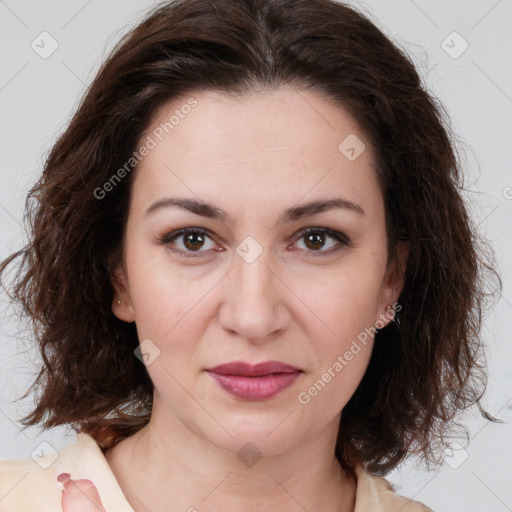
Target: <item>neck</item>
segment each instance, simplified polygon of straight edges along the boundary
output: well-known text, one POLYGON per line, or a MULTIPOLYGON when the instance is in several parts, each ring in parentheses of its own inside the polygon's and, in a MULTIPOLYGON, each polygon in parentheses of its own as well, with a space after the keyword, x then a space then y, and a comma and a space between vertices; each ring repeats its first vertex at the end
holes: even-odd
POLYGON ((202 512, 220 510, 227 512, 263 511, 268 512, 269 508, 287 512, 311 510, 322 512, 350 512, 354 511, 356 481, 344 472, 334 456, 334 446, 340 416, 324 431, 315 432, 309 439, 304 439, 291 449, 271 455, 258 452, 251 457, 217 447, 208 440, 189 429, 172 414, 158 415, 154 408, 151 420, 143 429, 106 452, 105 456, 127 499, 136 512, 177 511, 202 512))

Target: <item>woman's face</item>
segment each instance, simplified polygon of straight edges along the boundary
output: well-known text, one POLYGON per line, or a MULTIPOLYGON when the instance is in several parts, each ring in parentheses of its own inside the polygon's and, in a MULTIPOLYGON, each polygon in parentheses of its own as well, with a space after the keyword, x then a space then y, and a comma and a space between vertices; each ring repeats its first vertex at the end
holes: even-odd
MULTIPOLYGON (((135 323, 150 376, 155 388, 153 415, 177 421, 215 445, 235 452, 249 440, 265 455, 283 452, 323 431, 336 435, 341 411, 357 387, 367 367, 373 345, 374 326, 382 327, 391 320, 384 308, 398 299, 402 283, 387 262, 384 202, 372 167, 372 151, 355 122, 341 109, 313 93, 283 88, 238 99, 208 90, 171 102, 159 111, 140 143, 148 149, 134 176, 125 236, 125 271, 120 266, 113 307, 118 318, 135 323), (283 375, 252 380, 231 378, 232 390, 228 391, 206 370, 236 360, 252 364, 276 360, 302 370, 288 381, 283 375), (289 385, 270 395, 264 394, 284 380, 289 385), (255 394, 240 396, 240 389, 251 388, 255 394), (184 206, 170 204, 179 199, 184 206)), ((400 250, 403 265, 407 253, 400 250)))

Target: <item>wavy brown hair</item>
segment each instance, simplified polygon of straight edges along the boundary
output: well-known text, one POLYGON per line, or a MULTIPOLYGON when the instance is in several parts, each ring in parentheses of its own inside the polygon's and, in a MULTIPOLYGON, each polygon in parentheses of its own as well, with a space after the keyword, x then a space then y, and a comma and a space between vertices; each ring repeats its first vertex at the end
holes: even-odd
POLYGON ((135 167, 102 200, 97 192, 132 156, 158 108, 170 100, 199 90, 214 90, 243 97, 253 91, 284 86, 317 93, 348 110, 370 142, 376 158, 376 172, 385 202, 389 261, 397 259, 396 246, 401 239, 411 242, 398 319, 377 332, 368 370, 342 413, 335 453, 343 468, 350 471, 358 461, 371 473, 385 476, 410 453, 421 454, 429 464, 455 425, 458 413, 475 404, 486 419, 499 422, 479 404, 487 383, 486 363, 480 331, 487 299, 495 293, 486 289, 493 276, 503 288, 490 245, 476 231, 463 198, 463 174, 448 116, 437 98, 424 86, 410 57, 384 34, 369 17, 344 4, 330 0, 179 0, 156 5, 135 28, 122 37, 102 65, 67 127, 47 155, 42 175, 27 195, 25 217, 30 229, 28 244, 1 263, 0 277, 11 262, 21 257, 19 272, 8 293, 13 301, 21 305, 40 349, 43 364, 29 391, 38 391, 34 410, 21 421, 26 426, 39 423, 46 428, 66 424, 92 435, 104 450, 140 430, 150 419, 153 387, 144 365, 133 355, 138 343, 136 325, 116 319, 111 309, 113 294, 111 269, 122 259, 123 236, 135 167))

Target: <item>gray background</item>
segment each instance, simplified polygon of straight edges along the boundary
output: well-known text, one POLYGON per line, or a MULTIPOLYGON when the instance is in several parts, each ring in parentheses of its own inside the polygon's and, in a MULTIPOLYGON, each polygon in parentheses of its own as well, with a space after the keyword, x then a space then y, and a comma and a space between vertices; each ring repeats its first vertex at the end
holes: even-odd
MULTIPOLYGON (((494 244, 504 284, 503 295, 485 322, 483 335, 488 348, 489 383, 482 403, 488 411, 504 420, 507 424, 491 424, 474 413, 462 417, 470 431, 470 443, 465 448, 449 453, 441 466, 429 472, 415 460, 411 459, 387 477, 401 494, 424 502, 437 512, 512 511, 512 425, 512 347, 510 341, 512 322, 512 292, 509 286, 512 235, 506 230, 512 219, 512 167, 510 156, 512 137, 512 32, 506 29, 512 25, 512 0, 433 1, 419 0, 373 0, 351 4, 368 13, 379 26, 411 55, 428 87, 445 105, 465 153, 467 197, 480 229, 494 244)), ((22 244, 24 237, 22 226, 24 196, 42 168, 45 156, 58 134, 62 131, 103 59, 121 35, 136 24, 144 10, 156 2, 128 0, 44 0, 0 0, 0 125, 1 163, 0 216, 1 236, 0 255, 2 259, 22 244), (48 58, 42 58, 30 45, 39 44, 39 52, 51 50, 51 40, 40 33, 47 31, 59 46, 48 58), (43 50, 40 38, 46 38, 43 50)), ((3 293, 1 297, 0 364, 0 459, 27 457, 35 450, 59 450, 76 439, 68 429, 60 428, 41 432, 36 427, 21 431, 17 420, 30 408, 30 399, 12 402, 28 388, 39 356, 18 340, 25 335, 3 293)))

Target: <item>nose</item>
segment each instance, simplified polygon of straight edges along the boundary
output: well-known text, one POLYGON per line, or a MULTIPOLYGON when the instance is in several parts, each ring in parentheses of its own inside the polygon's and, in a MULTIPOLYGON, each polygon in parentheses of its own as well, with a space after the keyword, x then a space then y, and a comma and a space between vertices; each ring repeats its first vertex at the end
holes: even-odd
POLYGON ((273 261, 269 250, 265 250, 253 261, 245 258, 236 253, 233 259, 233 267, 227 275, 223 283, 223 294, 224 300, 219 313, 219 321, 222 328, 231 334, 236 334, 241 338, 253 344, 261 344, 285 329, 291 317, 287 308, 287 294, 291 293, 284 283, 273 261))

